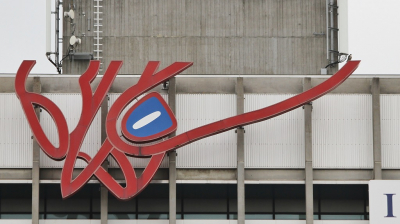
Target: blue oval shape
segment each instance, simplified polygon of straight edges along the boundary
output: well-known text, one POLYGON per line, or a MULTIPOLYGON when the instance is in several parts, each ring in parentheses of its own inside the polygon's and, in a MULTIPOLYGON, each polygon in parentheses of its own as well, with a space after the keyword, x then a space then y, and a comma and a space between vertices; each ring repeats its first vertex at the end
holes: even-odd
POLYGON ((132 111, 127 120, 126 124, 124 124, 128 132, 132 135, 138 137, 146 137, 154 135, 166 130, 172 126, 173 122, 168 113, 160 101, 155 97, 151 97, 143 102, 132 111), (160 112, 159 116, 141 126, 140 128, 134 129, 133 126, 140 121, 155 112, 160 112))

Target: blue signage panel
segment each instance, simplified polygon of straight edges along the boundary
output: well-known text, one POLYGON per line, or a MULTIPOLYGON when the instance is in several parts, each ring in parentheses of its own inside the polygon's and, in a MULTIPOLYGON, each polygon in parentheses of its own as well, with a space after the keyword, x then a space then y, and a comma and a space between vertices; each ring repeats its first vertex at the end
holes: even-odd
POLYGON ((145 101, 140 104, 136 109, 131 112, 125 125, 129 133, 135 136, 140 137, 146 137, 157 134, 161 132, 166 130, 171 127, 173 123, 167 112, 159 100, 155 97, 151 97, 145 101))
POLYGON ((158 93, 150 93, 136 103, 127 113, 122 121, 122 128, 124 136, 131 140, 136 141, 146 141, 156 139, 166 135, 170 133, 176 129, 176 120, 172 112, 168 106, 162 98, 158 93))

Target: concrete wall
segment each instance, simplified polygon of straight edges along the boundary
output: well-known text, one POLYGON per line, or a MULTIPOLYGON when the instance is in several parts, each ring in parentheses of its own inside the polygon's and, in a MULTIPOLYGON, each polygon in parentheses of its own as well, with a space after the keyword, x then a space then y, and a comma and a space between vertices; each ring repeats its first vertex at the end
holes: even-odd
MULTIPOLYGON (((166 66, 176 61, 193 61, 195 65, 184 73, 188 74, 319 74, 321 68, 327 64, 326 55, 326 35, 316 35, 312 33, 324 33, 326 29, 326 14, 325 0, 287 0, 283 1, 273 0, 205 0, 199 1, 193 0, 135 1, 127 0, 115 1, 101 1, 100 16, 102 20, 100 29, 101 54, 103 67, 107 67, 111 60, 123 60, 124 64, 121 70, 120 74, 141 74, 148 60, 161 61, 161 68, 166 66)), ((84 0, 75 2, 75 36, 82 36, 82 44, 77 48, 76 52, 93 52, 95 32, 94 21, 95 1, 84 0)), ((86 70, 88 63, 80 61, 72 61, 65 59, 63 67, 63 74, 80 74, 86 70)), ((64 19, 64 29, 63 38, 65 55, 71 33, 70 19, 64 19)), ((64 10, 69 10, 69 5, 73 0, 64 0, 64 10)))

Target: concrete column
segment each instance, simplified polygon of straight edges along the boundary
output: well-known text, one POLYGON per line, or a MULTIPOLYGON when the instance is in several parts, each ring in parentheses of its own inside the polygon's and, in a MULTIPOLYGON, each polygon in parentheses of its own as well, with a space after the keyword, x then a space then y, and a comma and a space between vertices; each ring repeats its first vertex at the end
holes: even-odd
MULTIPOLYGON (((311 115, 312 109, 312 105, 307 103, 304 107, 304 118, 305 146, 305 186, 306 208, 306 224, 312 224, 313 222, 313 175, 312 152, 312 113, 311 115)), ((311 78, 304 78, 303 83, 303 92, 311 88, 311 78)))
POLYGON ((381 148, 381 134, 380 111, 380 87, 379 78, 373 78, 372 81, 371 89, 372 97, 372 105, 373 127, 373 149, 374 165, 374 169, 373 171, 374 175, 374 179, 382 179, 381 148))
MULTIPOLYGON (((32 173, 32 224, 39 224, 39 187, 40 175, 39 177, 40 169, 40 148, 36 140, 36 138, 33 138, 33 142, 32 173)), ((41 86, 40 77, 34 77, 33 90, 33 92, 41 94, 41 86)), ((36 106, 35 111, 36 115, 40 121, 40 108, 36 106)))
MULTIPOLYGON (((106 187, 102 185, 101 184, 100 191, 100 206, 101 224, 107 224, 108 222, 108 191, 106 187)), ((101 141, 103 142, 105 141, 107 137, 106 130, 106 119, 108 112, 108 94, 103 101, 101 105, 100 112, 101 110, 101 141)), ((108 170, 108 160, 107 160, 103 162, 102 166, 107 172, 108 170)))
MULTIPOLYGON (((177 194, 176 189, 176 155, 177 157, 176 151, 172 151, 168 153, 169 155, 169 223, 171 224, 175 224, 176 222, 176 198, 177 194)), ((169 81, 168 98, 168 102, 169 106, 174 114, 176 115, 176 78, 171 78, 169 81)), ((171 137, 175 136, 175 132, 170 135, 170 137, 171 137)))
MULTIPOLYGON (((245 191, 244 178, 245 180, 244 171, 244 128, 238 128, 237 131, 237 207, 237 224, 245 224, 245 191)), ((237 114, 244 114, 244 96, 243 77, 238 77, 236 84, 237 108, 237 114)))

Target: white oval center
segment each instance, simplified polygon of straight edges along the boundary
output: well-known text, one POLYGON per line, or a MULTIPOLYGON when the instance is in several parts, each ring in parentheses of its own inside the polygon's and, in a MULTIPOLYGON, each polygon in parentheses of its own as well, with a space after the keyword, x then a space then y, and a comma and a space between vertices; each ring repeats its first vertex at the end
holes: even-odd
POLYGON ((142 118, 134 124, 132 125, 133 129, 139 129, 144 126, 145 126, 153 121, 158 118, 161 114, 161 112, 160 111, 156 111, 142 118))

